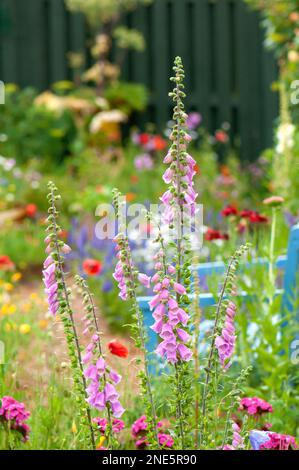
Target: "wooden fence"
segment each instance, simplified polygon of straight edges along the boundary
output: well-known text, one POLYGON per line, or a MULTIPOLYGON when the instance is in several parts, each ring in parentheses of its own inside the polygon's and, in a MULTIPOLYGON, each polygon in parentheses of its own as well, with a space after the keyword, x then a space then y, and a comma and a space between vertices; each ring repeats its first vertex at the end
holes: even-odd
MULTIPOLYGON (((148 86, 151 92, 150 104, 146 113, 136 118, 139 123, 154 122, 161 130, 170 116, 169 83, 172 61, 175 55, 181 55, 185 65, 187 78, 188 110, 199 110, 203 116, 203 124, 210 130, 217 129, 225 120, 231 123, 233 136, 240 136, 242 147, 242 159, 254 160, 262 149, 271 144, 273 121, 277 114, 277 98, 270 88, 277 75, 274 59, 263 48, 263 34, 256 14, 249 11, 243 0, 154 0, 152 6, 140 8, 125 17, 125 23, 142 31, 147 41, 147 50, 143 53, 129 53, 123 68, 123 77, 127 80, 142 82, 148 86)), ((0 80, 7 82, 16 82, 22 86, 31 85, 43 89, 54 81, 72 78, 72 72, 68 67, 66 56, 69 51, 83 51, 87 57, 89 35, 84 19, 78 14, 72 15, 64 9, 64 0, 0 0, 0 80)))

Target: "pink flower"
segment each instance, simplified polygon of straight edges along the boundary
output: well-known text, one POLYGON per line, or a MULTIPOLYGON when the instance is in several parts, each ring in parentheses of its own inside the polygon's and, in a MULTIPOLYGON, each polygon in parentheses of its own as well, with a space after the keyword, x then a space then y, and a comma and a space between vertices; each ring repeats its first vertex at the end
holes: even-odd
POLYGON ((138 279, 140 283, 144 285, 145 287, 150 288, 150 286, 151 278, 145 274, 139 273, 138 275, 138 279))
POLYGON ((186 294, 186 290, 184 286, 178 283, 174 282, 173 285, 175 291, 180 295, 184 295, 186 294))
POLYGON ((228 369, 231 364, 230 360, 234 352, 235 346, 236 337, 234 334, 235 330, 234 326, 233 321, 236 311, 236 307, 234 303, 230 301, 226 311, 226 316, 224 326, 222 330, 221 336, 217 336, 215 341, 215 345, 218 351, 219 358, 222 365, 224 369, 228 369))
POLYGON ((256 416, 261 415, 265 413, 272 412, 273 408, 271 404, 270 404, 264 400, 257 397, 244 397, 246 398, 242 398, 240 402, 240 406, 239 410, 247 412, 250 415, 254 415, 256 416))
POLYGON ((265 442, 263 442, 260 446, 260 450, 294 450, 298 448, 297 444, 294 437, 289 435, 280 434, 272 432, 268 432, 267 434, 269 438, 270 439, 265 442))
POLYGON ((174 442, 173 438, 169 435, 167 434, 159 433, 158 436, 159 442, 161 446, 171 448, 173 446, 174 442))
POLYGON ((49 307, 49 311, 54 317, 57 312, 59 307, 58 296, 58 285, 56 281, 56 266, 54 261, 51 255, 47 257, 44 263, 43 277, 43 281, 45 286, 45 291, 47 295, 49 307))
POLYGON ((9 422, 11 428, 21 433, 24 441, 27 441, 29 437, 30 429, 26 422, 30 416, 30 412, 27 411, 24 404, 19 402, 10 396, 5 396, 0 399, 1 403, 0 412, 0 423, 2 419, 4 421, 9 422))
MULTIPOLYGON (((98 425, 98 430, 102 433, 100 434, 105 434, 107 426, 108 423, 106 418, 94 418, 92 421, 98 425)), ((125 425, 123 421, 118 419, 114 419, 112 422, 112 432, 116 434, 120 433, 123 429, 124 429, 125 425)))

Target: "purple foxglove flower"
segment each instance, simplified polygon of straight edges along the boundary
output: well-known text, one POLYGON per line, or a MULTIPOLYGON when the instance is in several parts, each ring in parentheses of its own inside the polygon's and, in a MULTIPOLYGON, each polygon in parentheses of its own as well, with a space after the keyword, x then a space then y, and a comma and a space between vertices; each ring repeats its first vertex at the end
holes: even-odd
POLYGON ((187 362, 191 360, 192 356, 192 352, 188 347, 183 344, 179 344, 177 348, 178 351, 182 360, 187 362))
POLYGON ((44 263, 43 277, 43 281, 46 289, 45 290, 48 298, 49 310, 51 314, 55 316, 57 312, 59 307, 58 296, 58 285, 56 281, 56 266, 54 261, 52 257, 48 256, 44 263))
POLYGON ((190 335, 184 330, 180 328, 177 328, 176 331, 179 338, 179 339, 185 343, 189 341, 190 339, 190 335))
POLYGON ((163 319, 159 319, 161 320, 157 320, 150 328, 158 334, 160 334, 162 330, 163 324, 163 319))
POLYGON ((119 401, 115 401, 111 403, 112 412, 113 414, 116 418, 120 418, 123 414, 125 410, 124 409, 122 406, 119 401))
POLYGON ((90 379, 94 381, 97 379, 98 375, 98 371, 96 367, 92 364, 90 364, 84 371, 84 376, 88 379, 90 379))
POLYGON ((140 283, 144 285, 145 287, 150 288, 150 286, 151 278, 145 274, 139 273, 138 275, 138 279, 140 283))
POLYGON ((171 274, 175 274, 176 272, 176 268, 174 266, 170 265, 168 268, 168 273, 171 274))
POLYGON ((106 363, 104 359, 102 358, 104 357, 100 357, 97 362, 96 365, 96 367, 100 375, 103 375, 105 373, 106 367, 106 363))
POLYGON ((117 384, 121 381, 122 377, 113 370, 110 370, 109 376, 112 381, 116 384, 117 384))
POLYGON ((104 389, 105 400, 110 402, 117 401, 119 395, 116 391, 114 386, 112 384, 108 383, 107 383, 104 389))
POLYGON ((174 282, 173 286, 175 291, 180 295, 184 295, 186 294, 186 290, 184 286, 178 283, 174 282))

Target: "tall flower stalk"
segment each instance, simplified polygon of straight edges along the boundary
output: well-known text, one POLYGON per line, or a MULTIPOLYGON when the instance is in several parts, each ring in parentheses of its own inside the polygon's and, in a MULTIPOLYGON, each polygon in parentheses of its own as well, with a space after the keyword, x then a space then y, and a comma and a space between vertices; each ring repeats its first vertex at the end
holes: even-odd
POLYGON ((176 240, 176 252, 170 265, 175 269, 175 280, 172 285, 176 298, 171 298, 166 313, 166 319, 176 308, 184 317, 184 322, 179 318, 173 329, 173 334, 177 338, 176 351, 176 360, 169 360, 174 364, 175 372, 174 376, 175 384, 177 427, 179 432, 181 449, 186 449, 186 432, 188 401, 187 397, 190 390, 188 382, 188 368, 185 363, 192 359, 192 352, 186 345, 189 341, 188 325, 189 317, 187 310, 190 303, 188 296, 190 292, 190 238, 191 222, 196 212, 196 201, 197 195, 194 189, 195 161, 186 151, 191 138, 187 131, 186 121, 188 116, 185 112, 183 101, 185 97, 184 88, 184 80, 185 76, 181 58, 176 56, 173 69, 175 74, 171 79, 175 85, 173 91, 169 94, 174 103, 173 121, 174 125, 170 137, 172 144, 164 160, 169 166, 163 176, 164 182, 168 184, 168 188, 161 198, 164 208, 162 222, 168 225, 176 240))
POLYGON ((100 411, 106 410, 107 421, 105 429, 106 448, 113 450, 117 444, 113 435, 113 417, 118 418, 122 416, 124 410, 119 402, 117 393, 113 384, 118 384, 121 380, 121 376, 111 369, 106 362, 102 346, 101 337, 101 333, 97 316, 96 307, 94 303, 92 295, 85 280, 79 276, 76 276, 76 283, 81 292, 85 314, 84 320, 85 328, 84 332, 92 335, 89 345, 87 346, 83 361, 85 365, 84 370, 85 379, 90 383, 87 388, 88 400, 91 406, 100 411))
MULTIPOLYGON (((146 350, 146 339, 143 316, 137 300, 137 288, 138 282, 148 287, 150 280, 146 275, 138 272, 133 263, 129 242, 126 234, 119 232, 114 240, 116 244, 117 257, 118 261, 115 269, 114 278, 118 283, 120 290, 120 297, 125 301, 131 301, 132 307, 133 317, 135 321, 132 326, 136 345, 141 351, 143 358, 143 371, 139 371, 140 384, 146 408, 146 413, 148 425, 148 440, 150 446, 159 448, 159 441, 157 429, 157 417, 149 370, 149 365, 146 350)), ((117 216, 120 210, 119 203, 121 199, 121 194, 116 190, 114 190, 114 204, 117 216)))
POLYGON ((205 368, 205 378, 203 392, 201 414, 201 432, 200 439, 201 445, 207 446, 207 439, 211 439, 208 435, 207 430, 216 419, 217 422, 217 415, 215 419, 215 405, 217 410, 219 406, 217 402, 218 393, 219 369, 219 362, 224 373, 230 367, 231 363, 231 359, 234 352, 236 339, 233 321, 236 314, 236 306, 232 299, 235 294, 236 273, 242 256, 249 249, 249 245, 246 244, 236 251, 230 260, 221 291, 219 295, 211 338, 211 342, 207 364, 205 368))
POLYGON ((61 230, 57 222, 59 214, 56 204, 60 197, 54 184, 50 181, 48 185, 49 189, 48 199, 49 205, 47 223, 46 252, 48 255, 44 265, 44 280, 49 303, 50 312, 54 315, 59 314, 63 324, 66 338, 73 376, 76 398, 78 405, 81 422, 84 428, 88 429, 90 438, 91 448, 95 450, 95 438, 92 424, 90 406, 86 403, 87 395, 86 391, 87 385, 84 374, 81 350, 73 313, 70 300, 70 291, 67 286, 65 277, 64 266, 64 254, 68 253, 70 249, 59 237, 61 230))

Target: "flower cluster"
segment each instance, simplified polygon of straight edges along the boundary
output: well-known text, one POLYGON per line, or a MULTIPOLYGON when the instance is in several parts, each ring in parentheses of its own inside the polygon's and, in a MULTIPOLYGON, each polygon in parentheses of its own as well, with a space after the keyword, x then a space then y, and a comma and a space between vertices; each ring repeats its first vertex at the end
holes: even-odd
POLYGON ((52 315, 55 316, 57 312, 59 307, 58 294, 58 284, 56 278, 56 265, 51 255, 49 255, 45 261, 44 264, 43 276, 43 280, 45 287, 45 293, 46 291, 49 306, 49 310, 52 315))
POLYGON ((118 384, 121 380, 121 376, 119 375, 107 365, 105 359, 101 356, 97 358, 97 354, 99 337, 96 333, 95 335, 93 335, 90 343, 87 347, 84 355, 82 359, 84 366, 84 376, 89 383, 86 390, 88 395, 88 403, 97 410, 102 411, 111 406, 112 414, 117 418, 121 417, 125 410, 119 402, 119 395, 115 388, 114 384, 118 384))
POLYGON ((234 352, 236 338, 235 333, 235 329, 233 321, 236 314, 236 306, 231 300, 227 307, 226 311, 226 315, 224 323, 224 328, 222 329, 221 336, 217 336, 215 341, 215 345, 218 351, 220 361, 224 369, 228 369, 231 364, 230 360, 234 352))
POLYGON ((140 146, 145 150, 149 152, 159 151, 163 151, 166 147, 167 146, 167 142, 159 135, 154 135, 147 133, 134 133, 132 137, 133 143, 140 146))
MULTIPOLYGON (((100 418, 98 417, 93 419, 93 421, 97 426, 101 434, 105 435, 107 428, 108 422, 106 418, 100 418)), ((119 419, 113 419, 112 424, 112 431, 115 435, 119 433, 124 429, 125 425, 123 421, 119 419)))
MULTIPOLYGON (((148 427, 147 418, 144 414, 136 420, 133 424, 131 428, 131 433, 134 440, 136 446, 139 450, 144 449, 148 447, 147 434, 148 427)), ((161 447, 171 448, 173 446, 174 442, 173 438, 168 434, 163 433, 158 431, 158 437, 159 443, 161 447)), ((160 429, 163 427, 163 422, 159 421, 157 424, 157 428, 160 429)))
POLYGON ((132 262, 128 257, 128 252, 127 241, 123 235, 119 234, 114 240, 116 244, 115 248, 117 253, 116 256, 118 260, 113 277, 117 281, 120 292, 119 295, 121 299, 125 301, 129 299, 129 294, 128 290, 131 286, 132 281, 131 276, 131 272, 133 267, 132 262))
POLYGON ((227 205, 221 210, 220 214, 224 217, 233 217, 238 218, 239 222, 243 227, 245 222, 247 222, 253 224, 264 224, 268 222, 268 218, 262 214, 254 210, 250 209, 245 209, 240 211, 233 205, 227 205))
POLYGON ((239 411, 244 411, 251 415, 259 416, 265 413, 269 413, 273 412, 273 408, 271 404, 270 404, 264 400, 257 397, 246 397, 241 399, 239 411))
POLYGON ((1 400, 0 415, 0 419, 8 423, 9 423, 10 429, 16 430, 22 434, 24 441, 27 441, 29 437, 30 429, 26 422, 30 416, 30 412, 27 411, 24 404, 19 402, 13 398, 9 396, 4 396, 1 400))
POLYGON ((254 430, 250 432, 250 441, 253 450, 294 450, 298 448, 295 437, 288 435, 281 434, 272 432, 254 430))
POLYGON ((207 229, 204 236, 205 240, 209 241, 220 240, 226 240, 226 242, 229 238, 229 235, 225 233, 223 233, 218 230, 210 228, 207 228, 207 229))
POLYGON ((174 364, 180 360, 185 361, 189 361, 192 356, 192 351, 185 345, 190 341, 190 336, 182 327, 186 327, 190 317, 179 305, 175 297, 176 294, 181 295, 186 295, 186 288, 171 277, 176 274, 176 268, 171 265, 166 265, 163 252, 159 251, 155 256, 156 262, 155 267, 156 273, 152 278, 155 295, 148 304, 153 311, 153 316, 156 322, 150 327, 154 331, 161 337, 162 341, 158 346, 156 350, 157 354, 174 364))
POLYGON ((194 189, 194 184, 193 179, 196 173, 196 162, 187 151, 187 147, 192 138, 187 131, 187 126, 186 122, 189 116, 184 112, 183 98, 185 97, 183 80, 184 74, 182 63, 180 58, 176 58, 174 69, 176 76, 170 79, 175 82, 175 87, 173 91, 170 95, 176 104, 174 111, 173 118, 175 123, 172 131, 169 137, 172 142, 170 149, 164 159, 164 163, 170 165, 165 172, 163 176, 164 182, 169 185, 168 190, 162 195, 161 200, 165 206, 164 217, 165 223, 169 224, 173 223, 177 216, 178 212, 181 212, 184 207, 188 209, 191 217, 196 213, 196 202, 197 194, 194 189))

